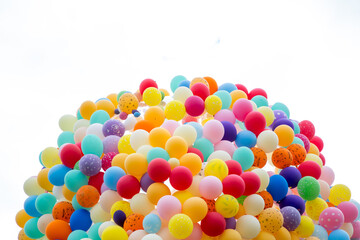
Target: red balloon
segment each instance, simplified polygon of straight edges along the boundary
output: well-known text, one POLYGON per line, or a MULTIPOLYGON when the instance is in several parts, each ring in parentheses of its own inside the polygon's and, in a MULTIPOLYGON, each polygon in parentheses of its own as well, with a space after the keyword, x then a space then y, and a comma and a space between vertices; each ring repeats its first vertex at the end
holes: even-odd
POLYGON ((257 136, 265 129, 266 125, 266 120, 263 114, 257 111, 252 111, 246 115, 244 122, 246 129, 252 132, 257 136))
POLYGON ((326 160, 323 154, 321 153, 319 153, 319 157, 320 157, 323 163, 323 166, 325 166, 326 160))
POLYGON ((224 178, 222 182, 223 186, 223 192, 224 194, 228 194, 233 196, 236 198, 238 198, 243 195, 243 194, 245 190, 245 182, 239 175, 231 174, 224 178))
POLYGON ((235 84, 235 85, 239 91, 240 90, 241 90, 245 92, 247 96, 249 94, 247 89, 244 85, 240 84, 235 84))
POLYGON ((196 83, 189 89, 192 91, 193 95, 198 96, 199 96, 204 102, 209 95, 210 95, 210 91, 208 87, 205 84, 201 83, 196 83))
POLYGON ((104 181, 103 179, 104 173, 102 172, 100 172, 95 175, 91 176, 88 181, 88 185, 90 185, 96 188, 99 192, 100 194, 101 192, 101 187, 104 181))
POLYGON ((298 166, 298 170, 299 170, 302 176, 302 177, 309 176, 316 178, 314 179, 319 179, 321 175, 321 168, 318 163, 317 163, 313 161, 305 161, 298 166))
POLYGON ((182 119, 182 123, 184 124, 190 122, 198 122, 198 119, 195 117, 188 115, 187 115, 182 119))
POLYGON ((213 237, 218 236, 223 233, 226 227, 226 223, 225 219, 220 213, 216 212, 208 212, 204 219, 201 220, 201 228, 204 233, 209 236, 213 237))
POLYGON ((315 128, 311 121, 307 120, 304 120, 299 123, 300 131, 300 133, 304 135, 311 141, 315 134, 315 128))
POLYGON ((171 171, 171 167, 169 163, 164 159, 160 158, 156 158, 151 161, 148 166, 148 174, 151 179, 156 182, 161 182, 165 181, 170 177, 171 171))
POLYGON ((253 194, 255 194, 258 190, 260 186, 261 182, 259 177, 256 173, 252 172, 245 172, 241 174, 241 176, 245 183, 245 190, 243 194, 243 195, 247 196, 253 194))
POLYGON ((319 137, 317 136, 313 136, 313 137, 310 142, 317 146, 318 150, 321 152, 324 146, 323 140, 319 137))
POLYGON ((202 153, 199 149, 191 147, 189 148, 188 149, 188 153, 193 153, 197 154, 201 159, 203 163, 204 161, 204 157, 202 153))
POLYGON ((125 175, 118 180, 117 185, 117 191, 121 197, 126 199, 130 199, 136 194, 140 192, 140 184, 137 178, 131 175, 125 175))
POLYGON ((248 95, 248 99, 250 99, 250 100, 255 96, 260 95, 265 97, 266 99, 267 97, 267 93, 265 92, 266 91, 260 88, 254 88, 256 89, 252 89, 249 93, 248 95))
POLYGON ((158 86, 156 82, 157 81, 155 81, 151 79, 144 79, 141 83, 140 82, 139 91, 142 96, 143 92, 147 89, 145 88, 153 87, 158 88, 158 86))
POLYGON ((203 114, 205 107, 204 100, 198 96, 191 96, 187 98, 185 102, 185 106, 187 114, 194 117, 201 116, 199 115, 203 114))
POLYGON ((104 155, 101 160, 102 160, 102 169, 105 171, 112 166, 112 164, 111 166, 112 160, 117 153, 113 152, 109 152, 105 154, 104 155))
POLYGON ((177 166, 171 171, 170 178, 170 183, 174 189, 175 188, 177 190, 184 190, 188 188, 189 188, 192 183, 193 177, 191 172, 187 167, 181 166, 177 166))
POLYGON ((83 155, 81 151, 77 145, 73 144, 65 144, 67 145, 63 146, 60 152, 60 158, 63 164, 64 165, 70 168, 74 168, 75 165, 80 159, 83 155))
POLYGON ((242 173, 242 168, 240 163, 234 160, 229 160, 225 161, 225 162, 228 168, 229 174, 228 172, 229 176, 231 174, 235 174, 240 176, 242 173))

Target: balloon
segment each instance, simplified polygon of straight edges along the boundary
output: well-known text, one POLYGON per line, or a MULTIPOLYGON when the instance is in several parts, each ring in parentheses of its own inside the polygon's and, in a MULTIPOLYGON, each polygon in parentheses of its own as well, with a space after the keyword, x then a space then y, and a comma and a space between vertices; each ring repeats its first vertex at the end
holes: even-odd
POLYGON ((333 207, 329 207, 327 208, 321 212, 319 219, 319 224, 327 230, 332 231, 340 228, 344 222, 344 216, 342 212, 337 208, 333 207))
POLYGON ((224 217, 220 214, 216 212, 209 212, 201 222, 201 228, 203 232, 209 236, 215 237, 213 236, 218 236, 224 232, 226 225, 226 223, 224 217))
POLYGON ((216 198, 221 194, 223 190, 223 186, 221 182, 218 177, 212 176, 207 176, 200 180, 199 189, 201 196, 207 199, 211 200, 216 198))
POLYGON ((220 213, 224 218, 230 218, 235 216, 239 209, 239 204, 236 198, 230 195, 226 194, 219 196, 215 203, 215 206, 216 212, 220 213))
POLYGON ((349 188, 345 185, 341 184, 335 184, 330 190, 329 201, 336 206, 345 201, 350 201, 351 197, 351 192, 349 188))
POLYGON ((282 207, 280 211, 283 216, 284 220, 283 226, 289 231, 294 231, 299 225, 301 221, 301 216, 298 210, 291 206, 282 207))
POLYGON ((184 239, 188 237, 192 233, 193 229, 193 223, 189 217, 187 215, 183 214, 177 214, 173 216, 172 216, 168 224, 169 231, 173 237, 180 239, 184 239))
POLYGON ((243 216, 239 218, 236 224, 236 229, 240 234, 243 238, 250 239, 255 238, 260 232, 261 228, 258 219, 251 215, 243 215, 243 216))
POLYGON ((300 196, 305 200, 309 201, 313 200, 317 198, 320 192, 320 185, 316 179, 310 176, 306 176, 302 178, 301 178, 298 184, 297 188, 300 196))

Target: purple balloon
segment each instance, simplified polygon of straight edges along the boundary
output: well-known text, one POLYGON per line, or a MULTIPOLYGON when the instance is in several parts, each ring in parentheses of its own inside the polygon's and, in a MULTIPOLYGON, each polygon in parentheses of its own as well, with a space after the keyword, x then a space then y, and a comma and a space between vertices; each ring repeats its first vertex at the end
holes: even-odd
POLYGON ((156 182, 152 180, 148 174, 149 173, 145 173, 141 178, 140 183, 140 185, 143 191, 147 192, 148 187, 153 183, 154 183, 156 182))
POLYGON ((279 175, 283 176, 288 183, 289 187, 291 188, 295 188, 302 177, 301 173, 300 172, 297 168, 293 167, 288 167, 281 170, 279 175))
POLYGON ((237 135, 237 131, 235 125, 228 121, 221 121, 222 124, 224 128, 224 135, 222 139, 223 140, 227 140, 231 142, 235 141, 237 135))
POLYGON ((301 220, 301 216, 298 210, 291 206, 287 206, 282 208, 281 208, 280 212, 282 213, 284 220, 283 226, 289 231, 294 231, 299 225, 301 220))
POLYGON ((286 119, 288 118, 286 114, 286 113, 281 110, 274 110, 273 112, 275 117, 274 122, 268 127, 271 127, 271 130, 274 124, 277 120, 285 118, 286 119))
POLYGON ((294 131, 294 125, 292 121, 286 118, 281 118, 276 120, 275 120, 272 125, 272 130, 275 130, 275 128, 281 125, 287 125, 293 129, 294 131))
POLYGON ((101 160, 97 155, 91 154, 86 154, 80 159, 79 166, 80 170, 84 175, 89 176, 93 176, 97 174, 101 170, 102 164, 101 160))
POLYGON ((298 210, 301 216, 304 213, 305 209, 305 200, 303 200, 300 196, 294 195, 289 195, 280 201, 279 205, 282 210, 283 207, 290 206, 291 206, 298 210))
POLYGON ((226 224, 226 229, 236 229, 236 221, 234 217, 230 217, 232 218, 225 218, 226 224))
POLYGON ((105 183, 104 182, 101 186, 101 194, 106 191, 108 190, 112 190, 111 189, 107 187, 105 183))
POLYGON ((118 143, 120 139, 120 137, 115 135, 111 135, 106 137, 103 139, 103 150, 104 154, 111 152, 119 153, 118 152, 118 143))
POLYGON ((122 227, 123 227, 124 223, 126 219, 126 215, 123 211, 119 210, 118 210, 114 212, 113 217, 114 222, 118 225, 122 227))
POLYGON ((121 137, 124 135, 125 131, 125 126, 119 120, 113 119, 108 119, 103 125, 103 126, 102 130, 105 137, 107 136, 114 135, 120 137, 121 137))

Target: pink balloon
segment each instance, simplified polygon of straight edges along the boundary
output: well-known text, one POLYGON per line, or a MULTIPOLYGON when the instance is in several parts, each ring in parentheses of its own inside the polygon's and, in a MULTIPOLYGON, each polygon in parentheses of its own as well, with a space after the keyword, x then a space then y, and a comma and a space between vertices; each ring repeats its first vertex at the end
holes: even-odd
POLYGON ((234 114, 231 110, 225 109, 223 109, 221 110, 215 114, 214 119, 218 120, 219 121, 228 121, 234 124, 236 123, 236 119, 234 114))
POLYGON ((167 221, 171 219, 170 218, 176 214, 181 213, 181 203, 176 197, 169 195, 165 195, 159 199, 157 206, 157 209, 159 216, 167 221))
POLYGON ((336 207, 341 210, 344 216, 344 222, 347 223, 355 221, 358 215, 358 210, 355 204, 351 202, 347 201, 343 202, 342 202, 336 207))
POLYGON ((215 144, 221 141, 221 140, 224 135, 224 128, 221 122, 217 120, 208 120, 203 127, 203 137, 206 138, 214 144, 215 144))
POLYGON ((355 221, 357 222, 353 222, 352 224, 354 232, 353 231, 352 239, 355 239, 360 238, 360 221, 355 221))
POLYGON ((184 239, 187 240, 198 240, 202 238, 202 230, 199 224, 198 223, 194 223, 193 228, 193 230, 190 236, 184 239))
POLYGON ((320 215, 319 220, 319 224, 327 230, 332 231, 338 229, 343 225, 344 221, 344 216, 342 212, 342 211, 335 207, 327 207, 320 215))
POLYGON ((329 167, 327 166, 323 166, 322 169, 321 174, 319 179, 322 180, 323 180, 329 184, 330 187, 333 183, 335 178, 335 174, 333 170, 329 167))
POLYGON ((172 136, 176 128, 180 126, 178 122, 174 120, 166 120, 162 125, 163 128, 167 129, 170 133, 172 136))
POLYGON ((330 187, 328 183, 323 180, 318 180, 318 181, 320 185, 320 194, 322 198, 322 199, 327 200, 329 198, 330 192, 330 187))
POLYGON ((250 101, 246 99, 239 99, 234 103, 233 108, 233 112, 237 120, 242 121, 244 121, 248 113, 250 113, 253 109, 253 107, 250 101))
POLYGON ((223 190, 223 186, 221 180, 214 176, 207 176, 202 179, 201 180, 199 186, 199 191, 202 197, 212 200, 216 198, 221 194, 223 190))
POLYGON ((169 231, 170 230, 166 227, 162 228, 157 234, 161 237, 162 237, 163 240, 177 240, 177 238, 174 238, 169 231))
POLYGON ((214 145, 214 151, 216 151, 221 150, 226 152, 231 156, 232 156, 234 152, 236 149, 236 148, 235 144, 231 142, 226 140, 223 140, 219 142, 214 145))

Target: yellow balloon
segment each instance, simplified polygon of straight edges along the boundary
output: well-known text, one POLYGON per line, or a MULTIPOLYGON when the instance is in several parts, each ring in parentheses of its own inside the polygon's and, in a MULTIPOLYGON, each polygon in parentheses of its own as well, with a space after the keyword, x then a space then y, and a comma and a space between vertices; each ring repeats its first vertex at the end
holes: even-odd
POLYGON ((62 164, 62 162, 59 156, 59 151, 57 148, 53 147, 48 147, 44 149, 41 154, 41 161, 46 168, 50 168, 58 164, 62 164))
POLYGON ((118 149, 119 153, 126 153, 128 154, 135 153, 135 150, 131 147, 130 140, 131 135, 129 134, 128 134, 121 137, 118 143, 118 149))
POLYGON ((67 115, 63 115, 59 120, 59 126, 62 131, 68 131, 73 132, 73 128, 75 123, 76 123, 77 119, 78 118, 72 115, 68 114, 67 115))
POLYGON ((313 222, 311 218, 307 216, 301 216, 301 220, 300 224, 295 230, 296 233, 299 237, 304 238, 310 237, 314 231, 315 227, 313 222))
POLYGON ((184 105, 182 102, 175 100, 173 100, 166 104, 165 109, 165 117, 170 120, 181 121, 179 120, 183 119, 186 113, 186 110, 184 105))
POLYGON ((233 105, 236 101, 237 100, 242 98, 247 99, 248 99, 247 95, 244 91, 240 90, 235 90, 231 92, 230 95, 232 99, 231 106, 230 104, 230 109, 232 109, 233 105))
POLYGON ((311 153, 317 155, 318 157, 320 152, 317 146, 315 144, 311 143, 310 142, 310 147, 308 153, 311 153))
POLYGON ((139 193, 135 195, 130 199, 130 206, 133 212, 133 213, 140 214, 144 216, 148 215, 149 213, 155 209, 155 208, 154 204, 150 202, 146 194, 142 193, 139 193))
POLYGON ((215 207, 216 211, 226 218, 230 218, 235 216, 237 213, 239 209, 239 204, 236 198, 230 195, 226 194, 225 194, 223 195, 222 195, 217 199, 215 203, 215 207))
POLYGON ((276 239, 277 240, 287 240, 291 239, 291 236, 289 232, 285 227, 281 227, 279 231, 275 233, 274 234, 274 235, 276 239))
POLYGON ((168 225, 169 231, 173 237, 180 239, 184 239, 190 236, 193 230, 193 223, 190 217, 185 214, 177 214, 170 218, 168 225))
POLYGON ((110 118, 114 116, 115 112, 115 107, 111 101, 104 99, 102 99, 95 103, 95 104, 97 108, 97 110, 103 110, 107 112, 109 114, 110 118))
POLYGON ((306 157, 304 161, 313 161, 317 163, 320 167, 323 167, 323 163, 320 157, 319 156, 312 153, 308 153, 306 156, 306 157))
POLYGON ((240 234, 240 233, 233 229, 227 229, 219 236, 219 240, 242 240, 242 238, 240 234))
POLYGON ((143 101, 149 106, 154 106, 159 105, 162 99, 161 91, 154 87, 147 87, 143 93, 143 101))
POLYGON ((110 211, 111 216, 113 217, 114 213, 118 210, 119 210, 123 211, 126 215, 126 217, 127 217, 133 213, 130 207, 130 203, 126 201, 120 200, 122 201, 118 201, 113 204, 110 211))
POLYGON ((203 199, 199 197, 190 197, 192 198, 188 198, 183 204, 182 212, 190 217, 193 222, 195 223, 200 221, 205 217, 208 212, 208 206, 204 199, 203 199))
POLYGON ((271 108, 266 106, 263 106, 258 108, 258 111, 263 114, 266 120, 266 126, 270 126, 274 121, 275 120, 275 116, 271 108))
POLYGON ((165 149, 168 153, 171 158, 174 158, 172 157, 179 159, 185 154, 186 154, 188 150, 188 146, 186 141, 181 137, 177 136, 171 136, 167 141, 165 145, 165 149))
POLYGON ((180 163, 178 159, 176 158, 170 158, 168 161, 171 167, 171 170, 178 166, 180 166, 180 163))
POLYGON ((139 153, 133 153, 129 155, 126 158, 124 163, 125 167, 127 173, 132 175, 136 177, 140 177, 145 173, 147 172, 147 168, 148 164, 147 160, 145 156, 139 153))
POLYGON ((115 108, 116 107, 118 106, 117 95, 116 93, 111 93, 113 94, 109 94, 106 98, 107 98, 111 101, 115 108))
POLYGON ((211 95, 207 97, 205 101, 205 108, 208 113, 212 115, 214 115, 219 111, 221 110, 222 106, 222 102, 220 98, 218 96, 214 95, 211 95))
POLYGON ((16 218, 15 218, 17 225, 21 228, 23 228, 24 227, 26 222, 32 218, 34 218, 30 216, 24 211, 26 210, 22 209, 16 214, 16 218))
POLYGON ((317 198, 311 201, 306 201, 305 206, 305 210, 307 215, 312 219, 316 221, 318 221, 321 213, 324 210, 328 207, 327 203, 321 198, 317 198))
POLYGON ((278 209, 274 208, 267 208, 261 212, 258 218, 261 225, 261 229, 264 231, 271 232, 269 233, 274 233, 280 230, 280 229, 283 225, 284 220, 282 215, 280 211, 278 209))
POLYGON ((274 235, 270 233, 265 231, 261 231, 257 236, 257 237, 252 240, 276 240, 275 236, 274 235))
POLYGON ((172 194, 172 195, 178 199, 181 203, 182 204, 188 199, 194 196, 189 192, 190 191, 184 190, 182 191, 177 191, 172 194))
POLYGON ((131 114, 134 109, 135 111, 138 107, 138 100, 136 96, 134 94, 130 93, 124 93, 119 99, 119 108, 121 112, 124 112, 128 114, 131 114))
POLYGON ((51 192, 53 188, 53 186, 50 182, 48 178, 48 173, 50 170, 50 168, 43 168, 39 173, 37 177, 37 182, 40 186, 42 188, 46 190, 51 192))
POLYGON ((113 225, 104 229, 103 233, 102 231, 101 239, 104 240, 112 240, 116 239, 127 240, 128 238, 128 236, 125 230, 121 227, 117 225, 113 225))
POLYGON ((335 184, 330 190, 329 201, 336 206, 345 201, 350 201, 351 197, 351 191, 346 185, 340 184, 335 184))
POLYGON ((204 172, 205 176, 213 176, 217 177, 222 181, 228 174, 228 168, 226 164, 223 160, 217 159, 212 159, 210 163, 209 161, 205 167, 204 172))

